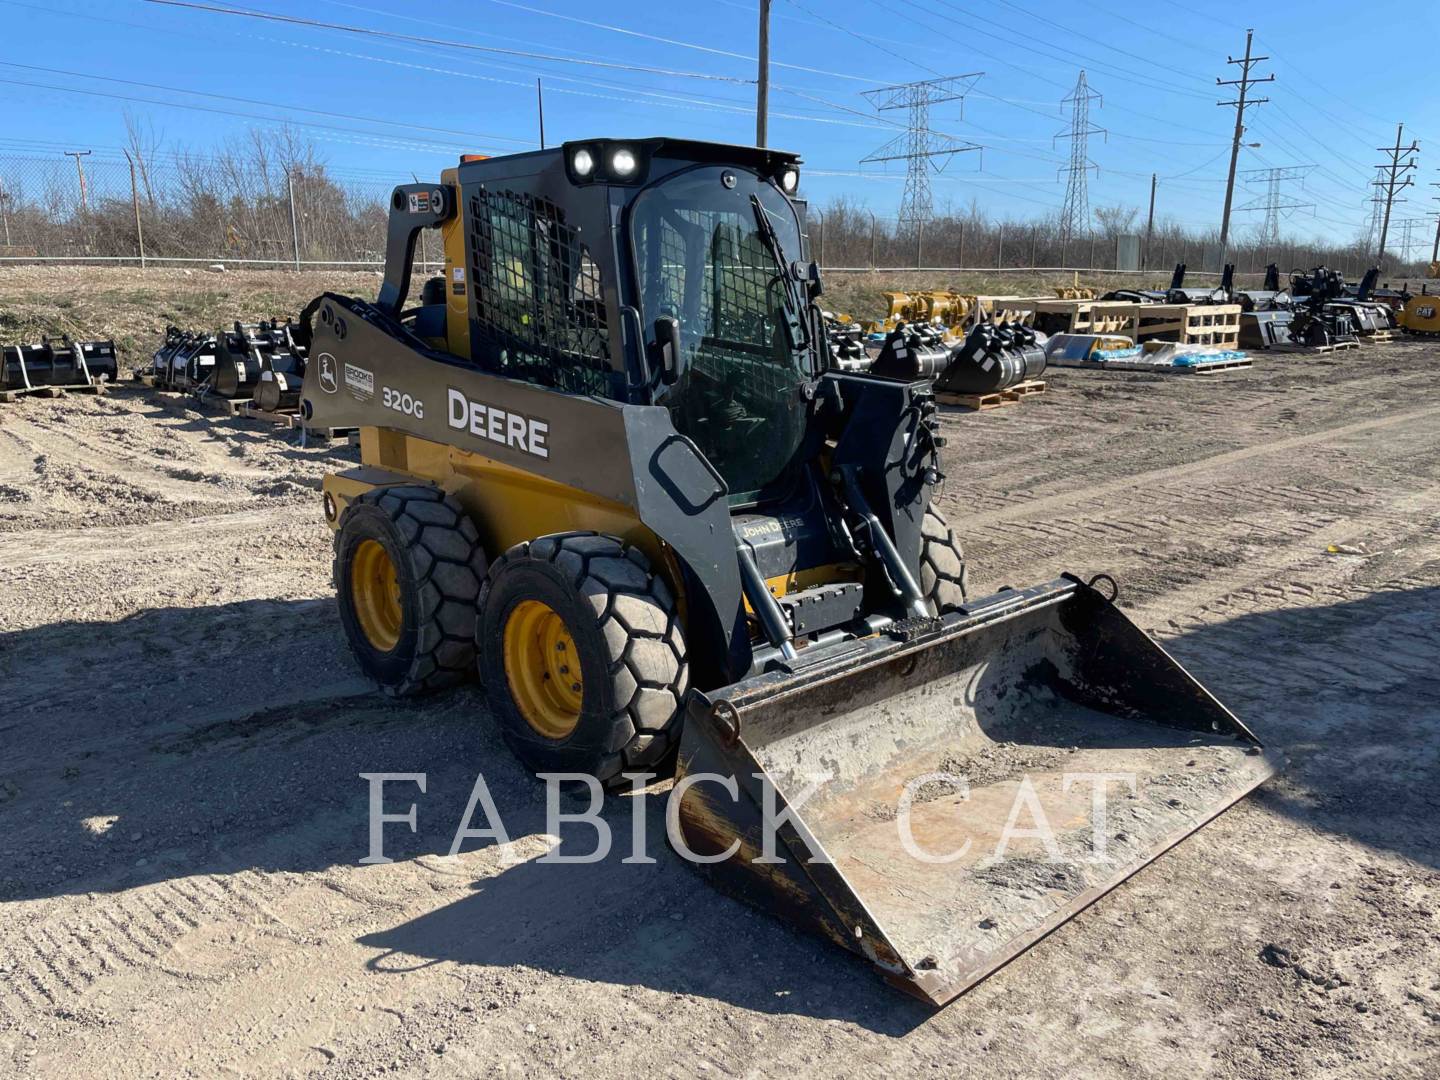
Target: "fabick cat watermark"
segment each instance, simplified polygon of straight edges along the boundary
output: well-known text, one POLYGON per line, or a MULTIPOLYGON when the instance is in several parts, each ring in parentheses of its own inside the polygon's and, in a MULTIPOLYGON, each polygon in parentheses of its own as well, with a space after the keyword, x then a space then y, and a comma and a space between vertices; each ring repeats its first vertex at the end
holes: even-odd
MULTIPOLYGON (((866 813, 873 821, 891 824, 903 854, 921 864, 968 863, 983 866, 1005 859, 1017 843, 1025 844, 1027 859, 1041 857, 1050 862, 1110 863, 1111 796, 1134 798, 1139 790, 1135 772, 1074 772, 1044 776, 1042 787, 1028 774, 1002 786, 1009 808, 1002 821, 994 811, 996 787, 987 788, 987 821, 1001 824, 967 834, 966 812, 971 800, 971 782, 964 773, 941 771, 911 777, 891 806, 869 806, 866 813), (1055 803, 1062 805, 1066 818, 1055 821, 1055 803)), ((805 787, 784 799, 765 773, 751 774, 755 784, 743 791, 737 776, 697 771, 678 778, 667 796, 663 833, 670 849, 687 861, 705 865, 740 857, 757 864, 782 863, 803 848, 806 863, 829 863, 830 858, 805 827, 805 805, 824 794, 831 775, 811 775, 805 787), (758 838, 733 836, 717 851, 696 851, 682 825, 682 806, 690 793, 701 793, 723 818, 723 799, 737 807, 751 801, 759 821, 758 838)), ((537 774, 546 786, 546 833, 563 841, 535 861, 558 864, 603 862, 617 854, 624 864, 656 863, 651 826, 641 798, 630 800, 630 813, 607 812, 606 791, 599 780, 587 773, 554 772, 537 774)), ((393 862, 385 853, 386 829, 404 826, 413 834, 419 829, 420 800, 427 792, 426 772, 377 772, 358 774, 368 785, 368 852, 359 862, 369 865, 393 862)), ((452 856, 485 840, 494 843, 508 861, 519 861, 510 848, 512 837, 481 773, 477 774, 467 802, 457 817, 448 853, 452 856)), ((632 795, 642 793, 658 777, 651 773, 625 773, 632 795)))

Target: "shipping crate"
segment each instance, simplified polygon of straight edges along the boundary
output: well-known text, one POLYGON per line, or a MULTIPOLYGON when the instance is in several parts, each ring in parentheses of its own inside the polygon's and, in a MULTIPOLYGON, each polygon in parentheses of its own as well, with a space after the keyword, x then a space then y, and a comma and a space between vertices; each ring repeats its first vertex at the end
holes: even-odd
POLYGON ((1137 341, 1159 340, 1187 344, 1210 345, 1231 349, 1238 348, 1238 343, 1241 309, 1240 305, 1192 304, 1147 304, 1140 307, 1137 341))

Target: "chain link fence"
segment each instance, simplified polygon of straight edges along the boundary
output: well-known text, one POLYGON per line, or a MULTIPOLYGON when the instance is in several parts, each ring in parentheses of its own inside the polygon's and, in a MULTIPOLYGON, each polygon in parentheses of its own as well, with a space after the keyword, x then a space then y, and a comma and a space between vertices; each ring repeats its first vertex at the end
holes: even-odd
MULTIPOLYGON (((0 155, 0 261, 215 263, 279 267, 312 265, 378 267, 383 264, 389 195, 396 181, 331 171, 302 146, 282 142, 273 147, 257 136, 245 151, 214 157, 171 154, 151 161, 139 152, 128 158, 112 151, 80 156, 0 155)), ((1055 221, 992 221, 979 216, 941 216, 922 224, 883 217, 841 199, 808 213, 811 254, 829 272, 902 270, 1164 272, 1183 261, 1196 278, 1219 274, 1219 238, 1163 224, 1150 231, 1106 229, 1081 236, 1066 236, 1055 221)), ((1357 280, 1376 261, 1366 245, 1324 246, 1289 243, 1266 244, 1232 240, 1227 257, 1242 275, 1257 275, 1274 262, 1282 272, 1325 264, 1357 280)), ((1424 264, 1402 264, 1391 255, 1384 266, 1388 276, 1421 276, 1424 264)), ((421 263, 441 258, 438 239, 422 235, 421 263)))
MULTIPOLYGON (((1167 278, 1177 263, 1186 263, 1188 277, 1218 277, 1223 265, 1218 233, 1191 233, 1171 224, 1158 225, 1149 232, 1111 229, 1067 237, 1056 221, 992 221, 979 217, 939 217, 923 223, 904 222, 843 203, 810 210, 808 232, 812 256, 829 272, 902 270, 915 271, 1051 271, 1111 273, 1156 272, 1167 278)), ((1337 269, 1353 280, 1361 277, 1376 261, 1374 252, 1364 244, 1326 245, 1288 242, 1265 243, 1232 237, 1223 261, 1235 263, 1238 275, 1262 275, 1270 263, 1278 265, 1283 283, 1292 269, 1309 269, 1322 265, 1337 269)), ((1393 277, 1421 276, 1426 263, 1401 261, 1389 253, 1382 269, 1393 277)))
POLYGON ((383 263, 389 198, 394 182, 344 177, 310 161, 282 161, 263 158, 178 158, 159 163, 94 156, 0 156, 0 258, 11 260, 189 262, 220 262, 269 266, 328 265, 378 266, 383 263))

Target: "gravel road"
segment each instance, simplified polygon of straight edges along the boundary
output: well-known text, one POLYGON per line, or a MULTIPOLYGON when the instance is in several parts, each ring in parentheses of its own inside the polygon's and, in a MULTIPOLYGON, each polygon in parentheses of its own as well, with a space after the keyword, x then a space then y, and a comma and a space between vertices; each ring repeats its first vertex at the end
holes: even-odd
MULTIPOLYGON (((271 430, 138 389, 0 405, 0 1072, 10 1076, 297 1075, 824 1075, 1433 1077, 1440 1074, 1440 407, 1434 388, 1440 347, 1411 341, 1328 357, 1260 357, 1253 369, 1212 377, 1057 371, 1046 394, 994 413, 947 413, 944 509, 966 541, 976 591, 1046 580, 1061 570, 1113 573, 1127 611, 1291 762, 1286 772, 938 1014, 896 993, 850 957, 718 894, 657 842, 654 864, 545 864, 545 793, 504 752, 481 695, 466 690, 419 706, 389 703, 362 682, 341 641, 317 488, 324 472, 354 459, 348 447, 297 448, 271 430), (392 785, 391 808, 418 803, 418 831, 387 829, 388 865, 366 865, 366 772, 426 772, 427 791, 392 785), (445 855, 480 768, 513 842, 445 855)), ((611 800, 604 817, 624 837, 638 814, 657 837, 663 828, 664 790, 611 800)))

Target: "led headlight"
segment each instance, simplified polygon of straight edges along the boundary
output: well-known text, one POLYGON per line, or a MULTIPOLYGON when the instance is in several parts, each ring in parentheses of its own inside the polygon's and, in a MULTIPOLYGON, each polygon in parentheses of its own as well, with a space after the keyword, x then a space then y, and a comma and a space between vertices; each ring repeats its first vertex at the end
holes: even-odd
POLYGON ((576 175, 583 178, 589 176, 594 168, 594 159, 588 150, 581 148, 574 152, 571 161, 572 169, 576 175))
POLYGON ((610 158, 610 168, 613 174, 620 178, 627 178, 633 175, 636 171, 638 164, 634 153, 627 148, 622 147, 614 150, 610 158))
POLYGON ((798 171, 793 168, 788 168, 781 174, 781 185, 784 191, 788 194, 792 194, 798 189, 798 171))

